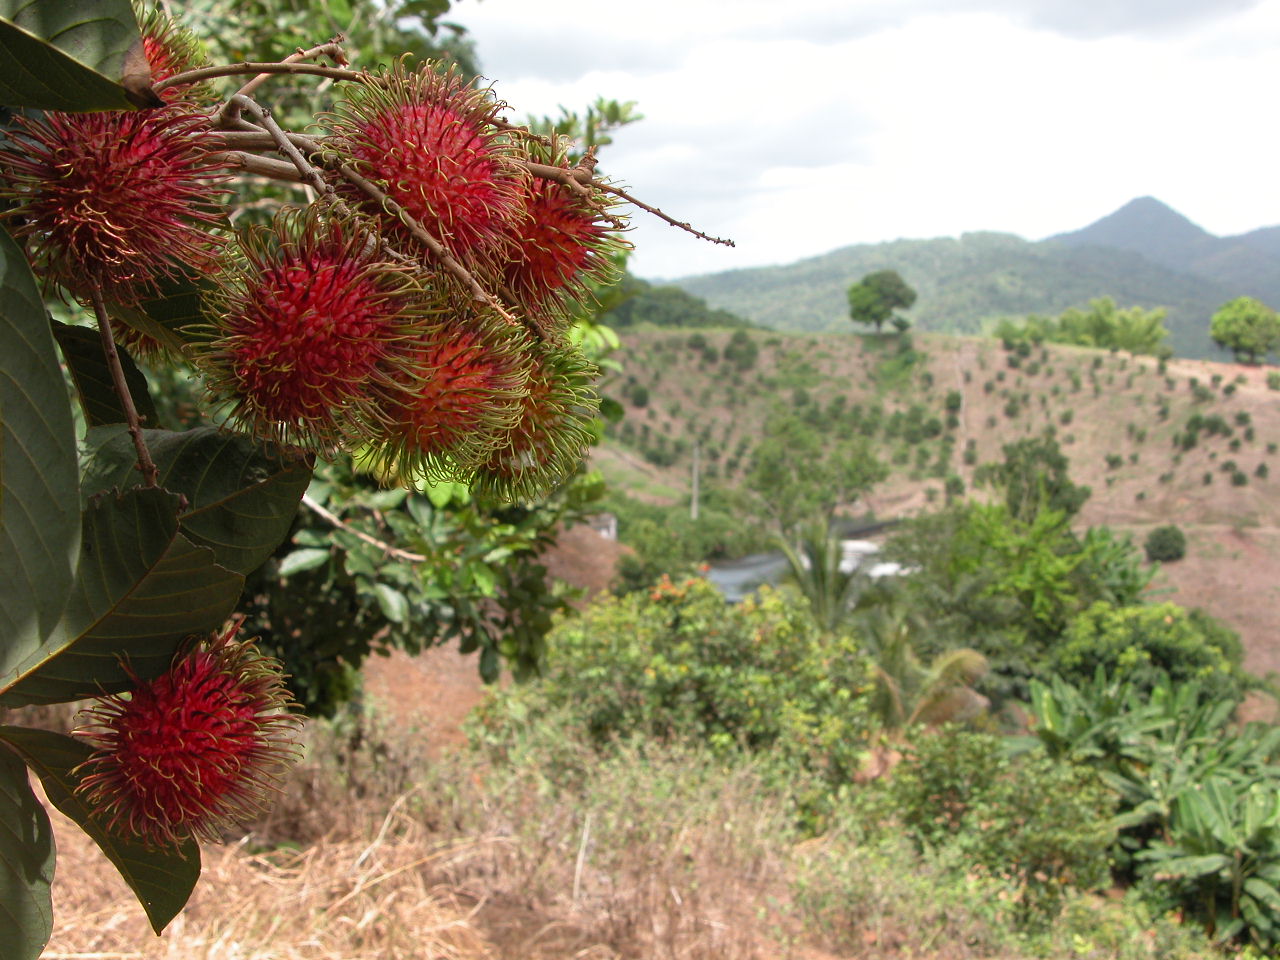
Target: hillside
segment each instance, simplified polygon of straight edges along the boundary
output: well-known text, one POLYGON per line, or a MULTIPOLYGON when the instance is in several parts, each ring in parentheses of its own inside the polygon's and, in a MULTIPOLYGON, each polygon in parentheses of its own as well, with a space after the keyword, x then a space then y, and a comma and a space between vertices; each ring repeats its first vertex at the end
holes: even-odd
POLYGON ((612 484, 654 501, 687 502, 694 440, 701 440, 704 485, 740 485, 770 406, 782 402, 838 433, 858 431, 873 438, 881 458, 892 465, 891 478, 873 491, 867 504, 880 519, 905 515, 942 502, 945 477, 956 475, 969 490, 977 464, 1001 458, 1001 445, 1052 427, 1071 462, 1072 478, 1094 489, 1080 519, 1143 535, 1156 524, 1182 524, 1192 545, 1187 560, 1168 566, 1158 583, 1186 604, 1202 606, 1234 625, 1246 637, 1254 669, 1280 669, 1280 646, 1272 638, 1272 618, 1280 592, 1280 500, 1274 488, 1280 477, 1280 394, 1267 388, 1264 369, 1175 359, 1161 372, 1156 360, 1050 345, 1023 358, 1005 352, 994 339, 937 335, 915 337, 921 361, 908 369, 895 360, 895 339, 840 335, 638 329, 624 332, 623 373, 612 375, 605 390, 623 400, 628 414, 593 457, 612 484), (759 352, 754 368, 744 369, 722 357, 733 336, 751 338, 759 352), (957 390, 962 403, 953 427, 947 427, 946 395, 957 390))
POLYGON ((679 279, 672 282, 717 307, 776 330, 818 332, 847 330, 846 287, 870 271, 894 268, 918 291, 919 299, 909 314, 920 330, 976 334, 990 320, 1033 313, 1054 314, 1101 296, 1111 296, 1120 306, 1167 307, 1171 346, 1179 356, 1202 358, 1219 356, 1207 333, 1209 317, 1227 299, 1247 293, 1280 304, 1280 228, 1267 228, 1232 238, 1216 238, 1154 199, 1144 198, 1079 231, 1035 243, 1000 233, 969 233, 960 237, 855 245, 783 266, 748 269, 679 279))

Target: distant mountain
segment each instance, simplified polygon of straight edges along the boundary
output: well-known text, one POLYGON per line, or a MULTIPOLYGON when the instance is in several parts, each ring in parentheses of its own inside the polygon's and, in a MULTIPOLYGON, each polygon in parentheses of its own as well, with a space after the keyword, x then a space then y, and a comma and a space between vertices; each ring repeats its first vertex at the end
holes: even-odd
POLYGON ((846 288, 869 271, 896 269, 920 294, 909 316, 924 330, 971 333, 1002 317, 1057 313, 1100 296, 1111 296, 1120 306, 1166 307, 1173 350, 1189 358, 1219 356, 1207 333, 1209 318, 1224 301, 1248 293, 1280 307, 1280 226, 1229 238, 1217 238, 1153 198, 1140 198, 1084 229, 1036 243, 1000 233, 970 233, 959 237, 850 246, 785 266, 746 269, 679 279, 672 282, 711 305, 779 330, 819 332, 848 329, 846 288))
POLYGON ((1280 306, 1280 228, 1272 227, 1237 236, 1216 237, 1153 197, 1143 197, 1132 201, 1113 213, 1080 230, 1052 237, 1049 241, 1075 246, 1101 246, 1136 252, 1156 264, 1216 281, 1234 290, 1236 295, 1249 295, 1280 306))

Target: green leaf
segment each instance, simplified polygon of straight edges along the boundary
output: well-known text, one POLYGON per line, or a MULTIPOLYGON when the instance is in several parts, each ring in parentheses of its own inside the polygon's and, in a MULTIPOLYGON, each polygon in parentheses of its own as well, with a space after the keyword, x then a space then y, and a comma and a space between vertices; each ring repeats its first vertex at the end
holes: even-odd
POLYGON ((1275 914, 1280 915, 1280 892, 1271 884, 1257 877, 1248 877, 1243 882, 1243 890, 1275 914))
POLYGON ((398 624, 403 623, 409 618, 409 604, 407 599, 402 593, 383 583, 379 582, 374 585, 374 590, 378 604, 383 614, 388 620, 398 624))
POLYGON ((42 730, 0 725, 0 738, 16 751, 39 778, 50 801, 61 812, 80 826, 115 866, 140 901, 155 932, 159 934, 185 905, 200 875, 201 865, 199 846, 193 839, 162 847, 148 847, 141 841, 121 836, 109 830, 89 805, 74 793, 80 781, 74 770, 94 752, 89 745, 66 735, 42 730))
MULTIPOLYGON (((124 409, 116 393, 99 334, 96 328, 73 326, 54 321, 53 333, 69 370, 89 427, 126 422, 124 409)), ((125 378, 137 412, 147 423, 158 424, 158 417, 150 396, 146 379, 125 351, 117 346, 125 378)))
POLYGON ((1214 873, 1232 865, 1232 859, 1226 855, 1212 854, 1212 855, 1177 857, 1157 862, 1153 866, 1158 875, 1172 877, 1199 877, 1214 873))
POLYGON ((285 578, 291 575, 318 567, 329 561, 332 554, 328 548, 305 548, 288 553, 280 562, 278 573, 280 577, 285 578))
POLYGON ((92 500, 85 511, 80 565, 66 610, 57 630, 44 643, 20 645, 0 679, 0 706, 69 701, 130 688, 135 682, 120 660, 126 656, 129 668, 141 680, 156 676, 167 668, 177 647, 189 636, 205 634, 220 626, 233 610, 243 585, 243 577, 216 564, 211 549, 195 545, 178 532, 178 496, 157 488, 137 488, 120 495, 105 494, 92 500))
POLYGON ((35 280, 21 251, 4 230, 0 230, 0 387, 0 657, 0 677, 23 655, 19 638, 43 639, 56 628, 72 581, 79 544, 78 470, 74 424, 56 349, 35 280))
MULTIPOLYGON (((311 458, 292 455, 283 447, 262 445, 245 436, 206 426, 187 431, 146 430, 143 435, 158 470, 158 483, 168 491, 183 495, 188 505, 181 514, 181 532, 194 543, 211 548, 219 565, 246 575, 262 564, 286 537, 311 477, 311 458)), ((96 449, 85 470, 82 491, 85 497, 114 488, 125 489, 136 482, 134 445, 126 431, 117 427, 91 430, 87 442, 96 449)))
POLYGON ((124 77, 128 53, 141 39, 129 0, 0 0, 0 95, 0 102, 9 106, 74 111, 133 109, 127 93, 119 81, 124 77))
POLYGON ((37 960, 52 932, 51 886, 54 872, 55 850, 51 826, 46 811, 32 792, 25 767, 20 759, 8 750, 0 750, 0 937, 6 960, 37 960))
POLYGON ((209 284, 184 275, 164 278, 159 282, 157 295, 134 306, 112 305, 110 309, 113 317, 135 331, 160 343, 168 350, 181 354, 188 343, 193 340, 189 327, 204 321, 203 295, 209 284))

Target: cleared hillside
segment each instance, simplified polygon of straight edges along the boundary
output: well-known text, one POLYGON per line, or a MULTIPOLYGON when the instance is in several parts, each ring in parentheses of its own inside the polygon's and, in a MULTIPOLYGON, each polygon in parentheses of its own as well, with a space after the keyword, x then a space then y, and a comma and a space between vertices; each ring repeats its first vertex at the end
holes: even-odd
POLYGON ((971 490, 977 465, 1000 458, 1002 444, 1052 428, 1071 462, 1072 479, 1094 488, 1081 519, 1088 524, 1106 523, 1141 537, 1154 525, 1173 522, 1185 527, 1191 546, 1187 560, 1169 566, 1156 583, 1233 624, 1246 637, 1254 670, 1280 669, 1280 647, 1271 629, 1280 589, 1280 394, 1267 388, 1264 369, 1209 362, 1171 360, 1162 373, 1156 360, 1050 345, 1019 358, 988 338, 917 335, 918 362, 903 366, 893 337, 640 329, 624 333, 623 372, 612 376, 605 389, 625 403, 627 414, 594 457, 611 481, 649 499, 679 503, 688 498, 693 441, 700 441, 706 483, 740 484, 770 408, 777 403, 790 407, 837 434, 869 435, 893 473, 868 499, 879 518, 904 515, 944 501, 944 478, 955 475, 971 490), (734 336, 749 336, 758 349, 754 367, 745 370, 722 356, 734 336), (946 395, 954 390, 960 396, 960 409, 949 425, 946 395))

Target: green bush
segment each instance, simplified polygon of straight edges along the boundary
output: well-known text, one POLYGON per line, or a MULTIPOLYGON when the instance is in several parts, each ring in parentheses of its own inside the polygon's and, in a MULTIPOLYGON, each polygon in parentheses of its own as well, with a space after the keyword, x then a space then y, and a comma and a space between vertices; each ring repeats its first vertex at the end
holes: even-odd
POLYGON ((1186 536, 1177 525, 1164 525, 1151 530, 1144 543, 1144 549, 1148 560, 1152 562, 1175 562, 1184 558, 1186 551, 1186 536))
POLYGON ((806 603, 797 596, 764 588, 759 596, 731 606, 705 579, 677 582, 664 577, 648 592, 597 601, 579 617, 564 622, 549 636, 546 669, 539 681, 494 694, 482 709, 482 722, 489 727, 520 726, 544 712, 564 709, 601 750, 615 742, 637 738, 670 743, 697 743, 719 754, 768 751, 771 766, 819 778, 829 786, 802 801, 817 813, 835 786, 848 783, 863 762, 870 726, 867 697, 872 681, 871 666, 850 637, 826 637, 814 626, 806 603))
POLYGON ((1048 671, 1076 685, 1089 683, 1100 667, 1118 682, 1132 681, 1142 690, 1152 689, 1159 677, 1167 674, 1175 684, 1198 681, 1207 699, 1240 702, 1249 683, 1241 665, 1244 654, 1238 636, 1224 624, 1199 611, 1190 611, 1171 603, 1118 607, 1099 601, 1073 619, 1060 643, 1049 649, 1048 671))
POLYGON ((1022 923, 1039 927, 1058 913, 1070 889, 1093 890, 1110 882, 1107 852, 1115 833, 1106 823, 1115 801, 1093 771, 1053 759, 1040 750, 1010 758, 1003 737, 945 728, 919 738, 893 773, 887 794, 906 834, 922 846, 955 852, 971 872, 1000 879, 1011 885, 1022 923))

